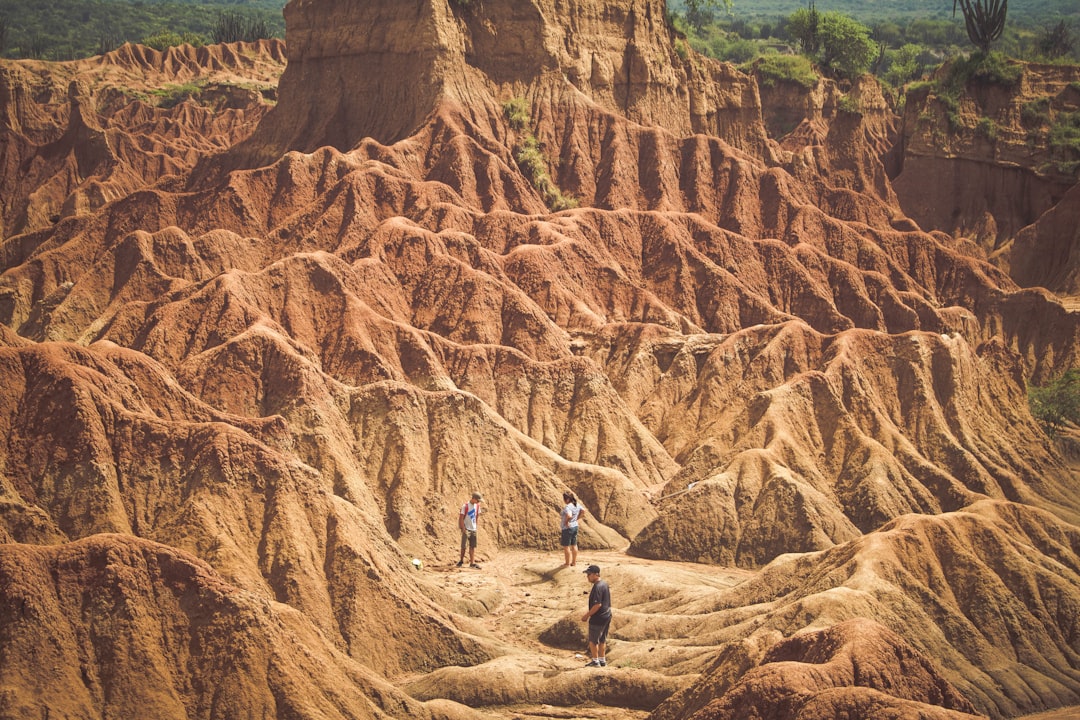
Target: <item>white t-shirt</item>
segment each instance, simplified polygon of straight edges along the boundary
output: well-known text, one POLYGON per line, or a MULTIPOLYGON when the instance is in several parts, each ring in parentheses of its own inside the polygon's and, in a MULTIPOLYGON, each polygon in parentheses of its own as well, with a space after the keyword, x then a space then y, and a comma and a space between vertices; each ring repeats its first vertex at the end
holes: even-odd
POLYGON ((464 530, 474 532, 477 530, 478 508, 478 503, 474 503, 472 500, 463 505, 460 514, 464 516, 464 530))
POLYGON ((582 509, 581 507, 572 503, 568 503, 564 508, 560 517, 560 525, 561 529, 577 528, 579 519, 582 509))

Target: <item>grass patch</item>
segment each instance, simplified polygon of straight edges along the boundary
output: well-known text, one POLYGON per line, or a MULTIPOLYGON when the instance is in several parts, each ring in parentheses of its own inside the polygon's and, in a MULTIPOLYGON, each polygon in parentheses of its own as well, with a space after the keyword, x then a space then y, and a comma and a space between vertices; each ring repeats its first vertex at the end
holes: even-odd
POLYGON ((521 132, 527 128, 531 119, 529 105, 526 99, 522 97, 515 97, 505 102, 502 107, 504 114, 512 129, 517 132, 521 132))
POLYGON ((942 92, 935 96, 942 107, 944 111, 948 127, 950 132, 955 132, 962 129, 963 125, 961 115, 959 94, 942 92))
POLYGON ((998 134, 998 127, 994 120, 988 117, 983 116, 979 120, 976 126, 976 133, 981 135, 991 141, 996 141, 998 134))
POLYGON ((551 177, 547 167, 547 162, 538 140, 531 132, 526 132, 532 115, 528 103, 524 98, 517 97, 507 101, 503 105, 504 114, 510 126, 515 132, 522 133, 522 137, 515 149, 514 157, 522 171, 541 195, 549 209, 556 212, 577 207, 578 203, 577 199, 563 193, 551 177))
POLYGON ((535 137, 529 133, 520 145, 515 156, 519 166, 530 180, 534 187, 539 191, 548 207, 555 212, 568 209, 576 208, 578 204, 577 199, 563 193, 551 178, 547 168, 546 160, 535 137))
POLYGON ((1072 174, 1080 163, 1080 111, 1059 113, 1051 126, 1048 139, 1051 155, 1061 172, 1068 174, 1072 174))
POLYGON ((1018 63, 1012 62, 1001 52, 991 52, 987 54, 974 53, 965 59, 958 59, 950 67, 944 82, 952 90, 958 93, 964 90, 968 84, 972 82, 985 85, 993 84, 1008 88, 1016 87, 1023 75, 1023 67, 1018 63))
POLYGON ((809 59, 800 55, 791 55, 769 54, 763 56, 749 65, 742 68, 745 72, 752 73, 756 72, 763 85, 771 87, 780 82, 794 83, 808 89, 813 87, 817 84, 819 77, 809 59))
POLYGON ((190 98, 197 98, 203 92, 203 85, 200 83, 186 83, 184 84, 168 84, 162 87, 149 91, 150 96, 158 98, 157 105, 162 108, 168 109, 174 107, 190 98))

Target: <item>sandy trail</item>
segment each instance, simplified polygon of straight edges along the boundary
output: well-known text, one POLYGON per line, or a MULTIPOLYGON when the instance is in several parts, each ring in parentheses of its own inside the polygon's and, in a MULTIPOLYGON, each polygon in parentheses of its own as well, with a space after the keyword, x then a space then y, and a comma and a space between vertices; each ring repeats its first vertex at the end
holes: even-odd
MULTIPOLYGON (((733 586, 754 574, 750 571, 710 565, 655 560, 633 557, 622 551, 582 551, 574 567, 564 567, 562 553, 519 550, 501 550, 488 554, 481 553, 480 570, 451 565, 428 568, 426 572, 437 574, 436 583, 451 596, 479 600, 490 613, 481 618, 493 635, 510 646, 558 660, 577 661, 573 652, 553 648, 539 641, 539 634, 565 617, 578 622, 587 608, 587 597, 591 587, 583 572, 589 564, 597 564, 611 587, 614 611, 638 612, 643 603, 655 603, 667 596, 708 593, 733 586)), ((618 666, 618 652, 608 659, 618 666)), ((580 664, 584 663, 585 647, 580 650, 580 664)))

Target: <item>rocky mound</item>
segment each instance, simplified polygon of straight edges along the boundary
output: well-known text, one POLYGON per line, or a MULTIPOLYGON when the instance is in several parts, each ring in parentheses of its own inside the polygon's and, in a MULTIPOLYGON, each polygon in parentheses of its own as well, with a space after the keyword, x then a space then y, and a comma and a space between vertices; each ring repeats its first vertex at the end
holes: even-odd
MULTIPOLYGON (((672 620, 661 630, 701 643, 728 644, 716 663, 695 686, 672 698, 653 715, 657 718, 684 717, 719 697, 715 711, 733 712, 762 698, 773 698, 756 712, 775 713, 819 700, 849 708, 858 718, 876 715, 861 703, 882 701, 877 693, 847 692, 843 688, 869 687, 904 699, 970 712, 967 702, 952 704, 960 693, 981 713, 994 717, 1012 717, 1052 706, 1076 704, 1076 652, 1069 639, 1076 636, 1078 590, 1077 527, 1018 504, 981 501, 955 514, 906 516, 849 543, 819 554, 791 555, 775 560, 753 579, 710 597, 680 598, 678 610, 666 608, 673 618, 694 617, 695 622, 672 620), (832 668, 818 673, 808 668, 803 681, 781 681, 799 671, 786 666, 770 668, 768 662, 787 655, 769 655, 773 643, 807 629, 819 630, 857 618, 871 618, 903 638, 915 650, 899 648, 890 633, 866 632, 863 650, 853 650, 859 668, 872 668, 885 658, 921 667, 901 674, 912 683, 906 687, 898 672, 883 672, 890 679, 868 682, 842 669, 847 665, 824 650, 840 641, 825 641, 814 663, 829 662, 832 668), (937 673, 954 686, 956 692, 943 690, 937 673), (744 679, 743 673, 757 665, 758 669, 744 679)), ((910 708, 897 716, 920 716, 910 708)), ((803 640, 787 647, 804 648, 803 640)))
POLYGON ((837 717, 872 717, 887 714, 909 717, 955 719, 975 717, 975 708, 938 673, 933 663, 906 644, 899 636, 868 620, 852 620, 821 630, 797 634, 774 645, 757 666, 742 675, 735 687, 691 716, 692 720, 751 719, 756 720, 837 717))
MULTIPOLYGON (((282 657, 307 705, 269 707, 291 675, 262 660, 234 706, 291 717, 463 714, 441 698, 498 708, 582 703, 580 682, 529 670, 545 627, 494 634, 482 620, 501 617, 500 594, 472 597, 411 563, 447 570, 457 558, 457 508, 472 489, 487 497, 480 553, 497 563, 499 548, 556 549, 555 510, 567 489, 585 502, 584 551, 631 550, 639 562, 690 560, 756 570, 741 586, 690 590, 623 571, 617 638, 634 669, 584 687, 633 713, 672 717, 753 706, 766 718, 802 705, 855 715, 981 712, 996 718, 1078 702, 1075 652, 1077 474, 1027 411, 1026 384, 1078 364, 1078 318, 1047 292, 1026 290, 953 238, 923 232, 899 209, 882 160, 893 127, 879 89, 867 80, 853 89, 860 111, 806 113, 808 131, 770 140, 754 78, 701 57, 681 58, 659 0, 485 3, 296 0, 287 7, 289 56, 275 106, 223 89, 245 73, 264 83, 282 63, 281 46, 155 53, 130 47, 51 79, 52 65, 2 64, 4 144, 0 359, 0 560, 145 546, 151 542, 307 628, 282 657), (106 89, 115 74, 150 85, 219 76, 218 92, 165 109, 106 89), (759 663, 783 637, 863 617, 885 626, 841 626, 817 640, 792 640, 768 658, 819 657, 832 666, 815 685, 759 663), (309 675, 313 657, 361 679, 341 681, 371 701, 357 702, 309 675), (578 207, 551 213, 551 185, 578 207), (883 668, 867 683, 854 666, 883 668)), ((195 707, 215 654, 170 671, 178 704, 195 707)), ((68 712, 22 674, 11 674, 15 696, 33 711, 68 712)), ((130 588, 152 617, 172 617, 178 604, 150 580, 130 588)), ((581 592, 538 574, 564 616, 581 592)), ((104 693, 81 690, 87 717, 111 714, 104 693)), ((134 627, 112 623, 85 643, 105 646, 134 627)), ((28 661, 38 640, 30 635, 0 666, 28 661)), ((125 666, 105 655, 99 671, 122 685, 125 666)), ((176 653, 150 633, 140 653, 176 653)))
POLYGON ((1043 287, 1063 296, 1080 296, 1080 261, 1075 257, 1076 249, 1080 244, 1080 226, 1075 222, 1080 213, 1080 185, 1073 185, 1065 194, 1059 203, 1039 217, 1037 221, 1019 231, 1013 239, 1002 246, 991 258, 1005 269, 1018 283, 1030 287, 1043 287))
POLYGON ((448 713, 413 700, 331 645, 303 613, 259 594, 244 592, 226 582, 205 563, 175 549, 126 535, 99 535, 61 546, 3 545, 0 554, 0 631, 5 639, 5 657, 24 659, 0 663, 5 718, 61 714, 70 717, 133 717, 184 718, 201 715, 223 718, 268 717, 384 718, 406 716, 424 718, 469 717, 467 712, 448 713))

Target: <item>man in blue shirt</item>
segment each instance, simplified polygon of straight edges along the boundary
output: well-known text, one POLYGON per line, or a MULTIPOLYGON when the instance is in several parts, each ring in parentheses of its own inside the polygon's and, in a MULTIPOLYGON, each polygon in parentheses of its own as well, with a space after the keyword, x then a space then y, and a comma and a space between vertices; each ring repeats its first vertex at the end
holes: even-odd
POLYGON ((587 567, 584 571, 588 580, 593 586, 589 595, 589 610, 581 619, 588 622, 588 633, 589 649, 591 658, 585 667, 606 667, 605 653, 607 636, 612 616, 610 590, 607 582, 600 578, 600 568, 594 564, 587 567))

